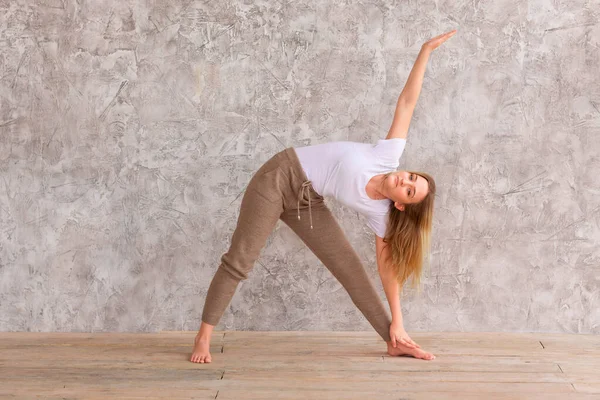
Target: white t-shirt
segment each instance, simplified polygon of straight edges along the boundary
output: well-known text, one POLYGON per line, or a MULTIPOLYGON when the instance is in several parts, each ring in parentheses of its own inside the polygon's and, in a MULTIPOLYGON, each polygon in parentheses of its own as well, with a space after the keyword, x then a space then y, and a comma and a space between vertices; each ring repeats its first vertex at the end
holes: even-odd
POLYGON ((338 201, 366 217, 368 227, 378 236, 383 238, 387 227, 387 221, 391 200, 387 199, 377 200, 372 199, 367 195, 365 188, 370 179, 374 176, 396 170, 399 164, 399 160, 405 147, 406 139, 396 138, 392 139, 381 139, 375 144, 345 141, 331 142, 309 146, 294 148, 298 156, 301 165, 314 190, 323 197, 332 196, 338 201))

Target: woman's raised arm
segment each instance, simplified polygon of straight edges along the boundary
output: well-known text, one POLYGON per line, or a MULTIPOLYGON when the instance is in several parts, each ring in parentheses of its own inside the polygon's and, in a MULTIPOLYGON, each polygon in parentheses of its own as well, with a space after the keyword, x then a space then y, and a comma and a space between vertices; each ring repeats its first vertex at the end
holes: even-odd
POLYGON ((398 99, 393 121, 386 139, 398 138, 402 138, 406 139, 409 127, 412 117, 422 86, 423 79, 430 53, 457 32, 454 30, 433 38, 423 44, 405 85, 398 99))

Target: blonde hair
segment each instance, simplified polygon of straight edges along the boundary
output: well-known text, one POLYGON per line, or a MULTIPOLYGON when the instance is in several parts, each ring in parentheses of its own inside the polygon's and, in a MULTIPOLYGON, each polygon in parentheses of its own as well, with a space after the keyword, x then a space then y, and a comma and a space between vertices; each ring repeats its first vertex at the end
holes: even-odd
MULTIPOLYGON (((392 200, 389 211, 388 227, 383 241, 390 246, 390 260, 386 260, 386 265, 390 266, 394 272, 401 287, 412 274, 412 287, 420 290, 421 275, 423 270, 423 263, 428 258, 429 252, 436 187, 434 179, 430 175, 420 172, 406 171, 419 175, 428 181, 429 191, 421 202, 413 204, 404 204, 404 211, 397 210, 392 200)), ((386 174, 386 179, 392 173, 397 171, 386 174)))

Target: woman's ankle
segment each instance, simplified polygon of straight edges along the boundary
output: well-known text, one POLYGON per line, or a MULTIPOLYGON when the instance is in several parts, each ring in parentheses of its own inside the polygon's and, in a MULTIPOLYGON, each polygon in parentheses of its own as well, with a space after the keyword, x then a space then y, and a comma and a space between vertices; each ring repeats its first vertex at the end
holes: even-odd
POLYGON ((210 341, 214 327, 214 325, 207 324, 206 322, 202 321, 201 326, 196 336, 196 337, 200 339, 197 340, 206 341, 210 341))

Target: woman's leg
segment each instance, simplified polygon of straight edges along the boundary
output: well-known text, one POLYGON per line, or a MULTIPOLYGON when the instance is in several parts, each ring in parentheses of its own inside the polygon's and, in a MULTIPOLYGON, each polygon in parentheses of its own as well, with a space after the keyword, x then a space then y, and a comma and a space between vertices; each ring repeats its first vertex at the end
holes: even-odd
POLYGON ((344 233, 321 197, 311 190, 313 229, 310 229, 309 212, 306 199, 302 199, 300 210, 301 220, 297 216, 298 210, 292 209, 284 211, 281 218, 303 241, 329 270, 348 292, 353 302, 385 342, 390 341, 389 330, 391 321, 376 290, 367 274, 359 257, 348 241, 344 233))
POLYGON ((240 281, 247 278, 255 263, 259 257, 260 253, 280 216, 283 210, 282 202, 270 201, 264 192, 260 192, 249 186, 244 195, 236 228, 232 236, 230 248, 221 258, 221 263, 209 287, 203 311, 202 321, 214 326, 218 324, 221 317, 231 300, 240 281))
POLYGON ((201 327, 195 339, 194 348, 190 361, 203 363, 212 361, 209 351, 211 335, 214 327, 219 321, 230 302, 240 281, 247 278, 283 210, 283 201, 281 190, 282 173, 276 165, 277 158, 273 158, 258 170, 249 183, 242 199, 237 225, 234 231, 229 249, 221 258, 221 263, 212 280, 207 293, 203 310, 201 327))

